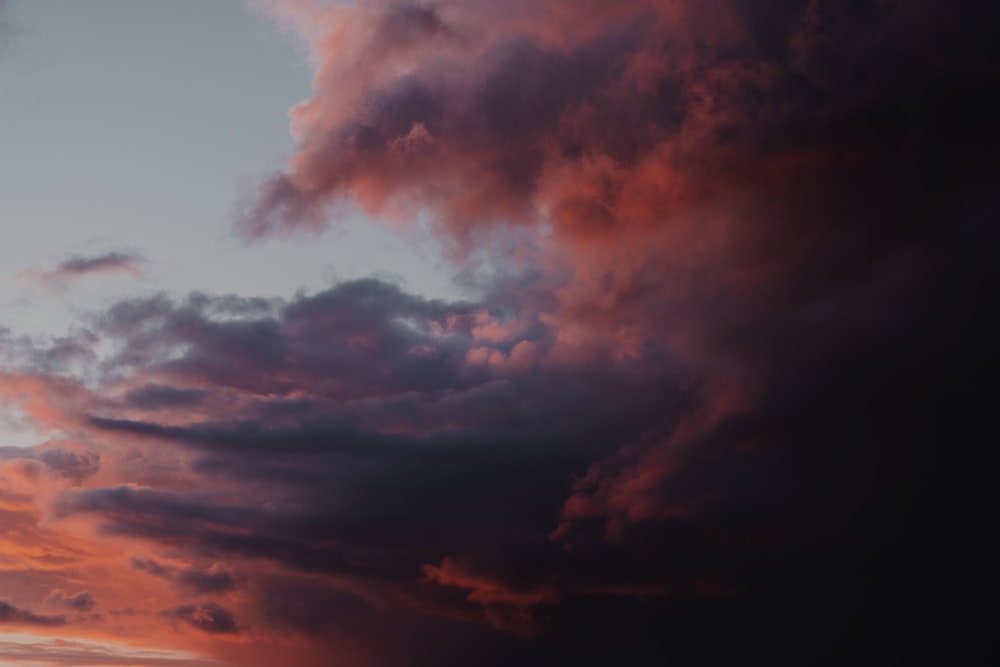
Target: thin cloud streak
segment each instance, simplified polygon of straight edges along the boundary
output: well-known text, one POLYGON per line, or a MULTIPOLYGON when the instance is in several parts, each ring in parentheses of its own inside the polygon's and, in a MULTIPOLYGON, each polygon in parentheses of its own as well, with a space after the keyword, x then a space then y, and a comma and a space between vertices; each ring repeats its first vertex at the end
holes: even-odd
POLYGON ((0 659, 15 660, 22 664, 40 665, 46 667, 108 667, 112 666, 133 667, 138 664, 148 667, 219 667, 222 663, 206 658, 179 651, 144 650, 85 640, 43 639, 0 634, 0 659))
POLYGON ((121 273, 136 276, 142 275, 142 266, 146 261, 142 256, 132 253, 114 251, 94 256, 72 256, 62 261, 53 269, 41 269, 37 267, 30 267, 16 274, 15 278, 22 281, 33 283, 47 290, 59 292, 66 289, 71 283, 85 277, 108 274, 121 273))

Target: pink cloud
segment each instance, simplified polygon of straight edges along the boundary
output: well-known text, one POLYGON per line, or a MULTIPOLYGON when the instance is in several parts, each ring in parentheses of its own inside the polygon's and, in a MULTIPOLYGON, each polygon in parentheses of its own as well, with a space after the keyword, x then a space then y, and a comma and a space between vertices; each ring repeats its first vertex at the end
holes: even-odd
POLYGON ((61 262, 52 269, 43 269, 36 267, 30 267, 18 273, 14 278, 36 284, 48 290, 58 291, 64 289, 71 283, 84 277, 117 273, 122 273, 137 276, 142 274, 142 264, 146 261, 140 256, 132 253, 118 252, 110 252, 101 255, 93 256, 73 256, 61 262))

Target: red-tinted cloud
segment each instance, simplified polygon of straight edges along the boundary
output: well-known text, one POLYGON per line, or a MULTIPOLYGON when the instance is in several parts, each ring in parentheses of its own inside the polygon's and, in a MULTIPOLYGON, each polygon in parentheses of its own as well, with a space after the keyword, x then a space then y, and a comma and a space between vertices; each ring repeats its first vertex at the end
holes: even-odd
POLYGON ((18 361, 0 375, 0 394, 52 441, 28 451, 2 452, 0 500, 18 534, 3 535, 11 567, 33 571, 21 580, 12 617, 54 589, 92 592, 100 620, 67 615, 67 624, 124 636, 168 637, 239 664, 456 664, 838 664, 865 655, 964 661, 992 635, 953 592, 981 586, 995 554, 986 547, 992 450, 981 445, 989 426, 996 333, 988 297, 998 278, 992 252, 997 240, 994 10, 975 3, 806 1, 409 3, 384 0, 352 3, 265 2, 309 39, 317 68, 315 95, 292 112, 299 149, 285 171, 263 185, 238 224, 248 237, 324 228, 339 206, 354 204, 393 221, 428 214, 436 234, 455 243, 458 267, 503 248, 498 270, 467 303, 425 299, 376 279, 356 281, 285 300, 196 294, 123 300, 90 317, 74 340, 0 339, 18 361), (111 570, 129 586, 108 586, 111 570))

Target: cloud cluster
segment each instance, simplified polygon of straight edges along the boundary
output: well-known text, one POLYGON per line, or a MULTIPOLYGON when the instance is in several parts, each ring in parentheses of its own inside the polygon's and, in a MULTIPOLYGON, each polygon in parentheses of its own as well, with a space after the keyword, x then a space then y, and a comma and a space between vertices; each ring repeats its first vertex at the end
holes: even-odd
MULTIPOLYGON (((996 129, 996 9, 972 1, 602 0, 505 3, 275 0, 261 5, 308 40, 316 67, 314 96, 292 111, 299 147, 286 170, 263 184, 237 222, 247 238, 323 229, 343 205, 393 220, 427 215, 436 234, 455 246, 458 265, 504 248, 500 262, 531 269, 496 273, 463 303, 426 299, 379 279, 353 281, 285 300, 199 294, 126 299, 92 315, 66 340, 0 339, 21 362, 1 372, 0 395, 51 440, 33 450, 2 454, 0 498, 23 525, 70 532, 144 591, 113 621, 132 631, 167 626, 239 664, 327 665, 335 657, 345 665, 586 664, 843 664, 862 650, 887 664, 920 656, 967 662, 991 637, 987 622, 960 604, 958 591, 987 588, 993 557, 985 539, 994 455, 985 446, 997 357, 988 293, 998 283, 996 129)), ((35 624, 46 618, 6 603, 8 622, 35 624)))

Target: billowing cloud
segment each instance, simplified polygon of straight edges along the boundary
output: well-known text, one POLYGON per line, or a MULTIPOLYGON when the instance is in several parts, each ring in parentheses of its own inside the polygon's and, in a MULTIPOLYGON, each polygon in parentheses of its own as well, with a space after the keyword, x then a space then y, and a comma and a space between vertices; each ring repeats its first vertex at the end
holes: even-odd
MULTIPOLYGON (((975 2, 663 1, 513 3, 290 0, 260 3, 308 40, 316 70, 313 96, 291 112, 299 150, 247 203, 237 227, 248 238, 324 229, 344 206, 395 221, 425 216, 474 290, 465 301, 428 300, 378 278, 354 281, 280 300, 200 293, 126 298, 90 315, 66 338, 47 341, 6 336, 0 396, 48 441, 0 456, 0 506, 9 525, 9 571, 32 571, 14 600, 40 600, 48 590, 90 590, 103 608, 134 610, 86 621, 107 632, 179 637, 235 664, 345 665, 586 664, 839 664, 864 650, 885 662, 931 656, 960 663, 988 643, 988 623, 959 603, 960 591, 980 590, 995 559, 987 538, 994 454, 981 440, 990 426, 997 331, 986 296, 997 282, 996 57, 997 11, 975 2), (126 577, 133 593, 103 584, 97 572, 126 577), (478 275, 476 263, 489 256, 498 270, 478 275), (74 549, 53 553, 56 538, 74 549)), ((8 603, 11 623, 42 617, 8 603)))
MULTIPOLYGON (((997 83, 989 34, 998 25, 998 12, 976 2, 673 2, 509 3, 497 8, 454 2, 263 3, 307 39, 317 68, 313 96, 291 112, 299 149, 282 172, 263 184, 237 223, 248 238, 323 229, 350 205, 391 221, 426 215, 442 238, 459 246, 459 256, 510 250, 490 245, 494 234, 513 228, 537 230, 532 258, 540 270, 529 279, 501 283, 491 298, 515 304, 516 323, 533 331, 504 350, 469 348, 467 366, 536 379, 557 363, 587 367, 608 359, 630 361, 673 385, 657 389, 663 417, 648 416, 640 433, 577 472, 550 538, 574 553, 601 550, 604 567, 565 575, 575 566, 536 550, 531 561, 549 563, 517 586, 514 572, 468 550, 427 564, 429 581, 449 585, 513 628, 572 607, 573 591, 663 592, 730 591, 701 610, 764 593, 792 604, 794 586, 775 579, 780 563, 829 603, 823 621, 860 633, 871 613, 851 606, 849 590, 885 609, 924 596, 909 589, 908 576, 929 576, 924 555, 892 573, 886 564, 917 548, 899 533, 921 528, 902 507, 934 507, 927 495, 940 442, 962 442, 953 473, 986 456, 973 443, 985 406, 968 373, 956 369, 995 358, 975 293, 998 277, 983 249, 996 242, 995 104, 987 91, 997 83), (603 581, 600 573, 641 547, 673 564, 648 570, 642 581, 603 581), (841 566, 808 555, 815 547, 838 552, 841 566), (966 361, 943 361, 937 352, 960 349, 966 361), (511 364, 518 343, 531 352, 520 366, 511 364), (824 585, 807 575, 814 567, 831 570, 824 585)), ((963 493, 950 510, 964 514, 980 504, 963 493)))
MULTIPOLYGON (((269 2, 263 4, 295 25, 309 42, 317 65, 314 97, 293 109, 293 129, 300 147, 286 171, 267 182, 238 224, 252 237, 326 226, 325 208, 343 200, 356 201, 370 213, 409 217, 422 210, 451 235, 462 239, 484 224, 551 225, 559 240, 633 236, 654 242, 657 256, 692 232, 690 226, 725 225, 730 215, 759 217, 758 207, 773 194, 798 192, 806 181, 847 189, 865 182, 866 170, 880 170, 905 131, 891 120, 902 102, 931 109, 939 95, 980 99, 984 80, 967 66, 954 41, 959 35, 983 45, 986 32, 964 35, 971 20, 995 20, 990 11, 966 2, 959 11, 938 2, 887 2, 848 8, 832 2, 694 3, 679 1, 576 2, 516 3, 489 10, 466 0, 420 4, 400 1, 350 3, 269 2), (934 65, 936 85, 959 86, 924 98, 918 94, 934 65), (853 175, 852 181, 835 185, 836 174, 853 175), (742 212, 721 203, 741 201, 742 212)), ((740 225, 753 237, 762 232, 760 219, 740 225)), ((971 141, 968 129, 949 123, 948 130, 971 141)), ((818 194, 806 190, 798 197, 803 206, 818 194)), ((919 137, 949 151, 939 136, 919 137)), ((816 223, 802 232, 811 235, 825 231, 816 223)), ((888 180, 903 185, 906 172, 888 180)))

